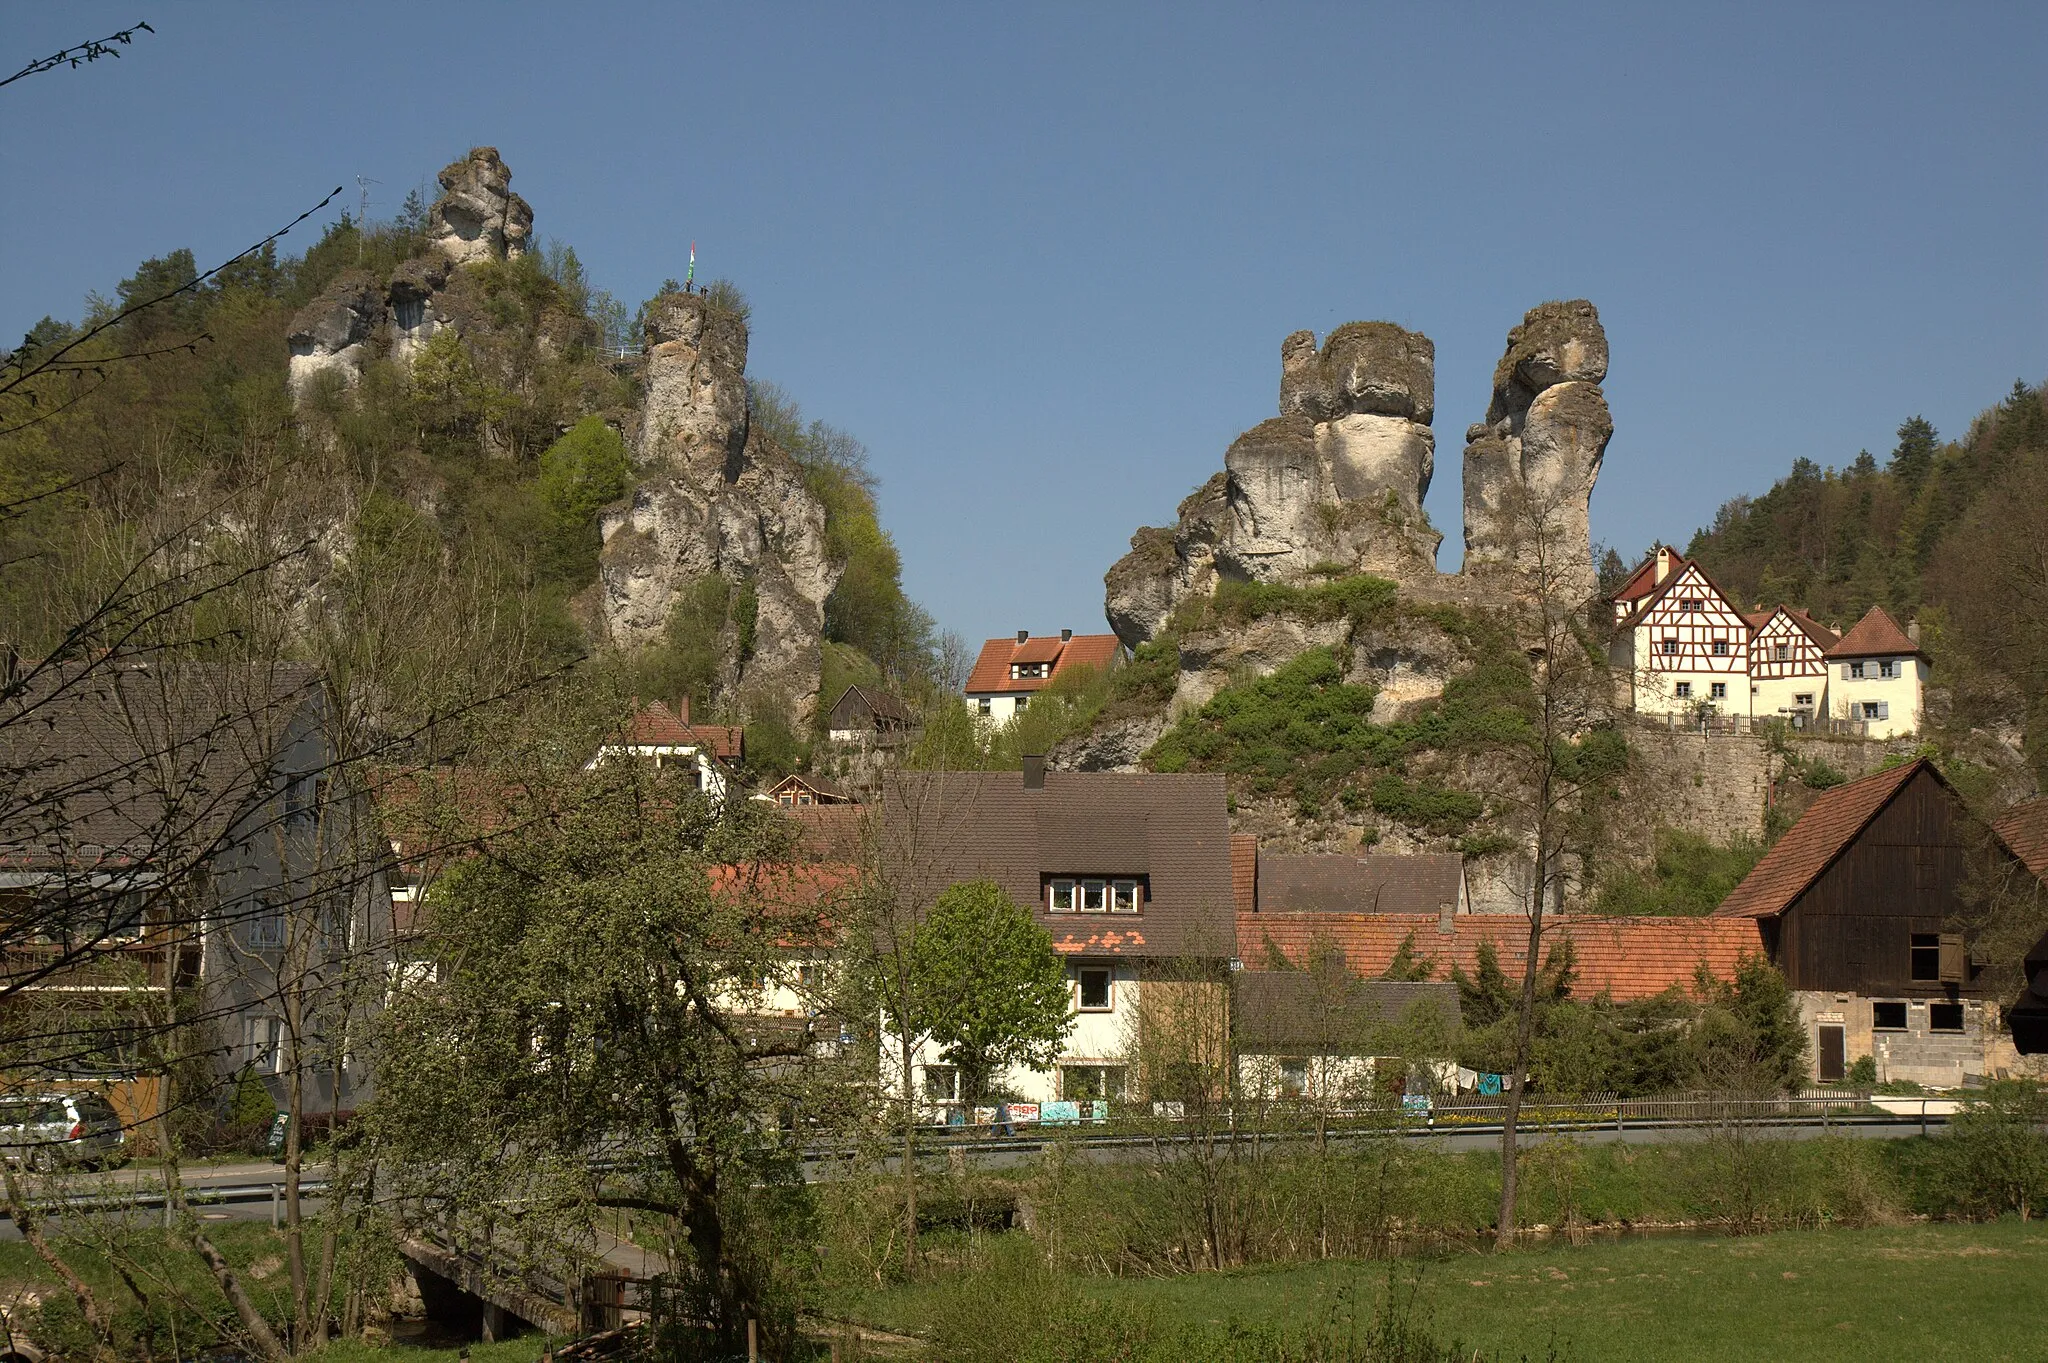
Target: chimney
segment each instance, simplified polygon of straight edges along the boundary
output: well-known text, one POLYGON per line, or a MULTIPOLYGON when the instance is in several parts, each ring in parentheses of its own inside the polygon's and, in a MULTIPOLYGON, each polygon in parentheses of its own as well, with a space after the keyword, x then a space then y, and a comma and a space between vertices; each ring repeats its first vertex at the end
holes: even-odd
POLYGON ((1061 639, 1063 643, 1070 642, 1073 636, 1073 631, 1070 629, 1061 629, 1061 639))
POLYGON ((1455 933, 1455 918, 1456 906, 1455 901, 1442 901, 1439 908, 1438 925, 1439 934, 1450 935, 1455 933))
POLYGON ((1041 755, 1027 755, 1022 756, 1022 765, 1023 787, 1027 790, 1039 790, 1044 788, 1045 768, 1045 757, 1041 755))
POLYGON ((1667 546, 1659 546, 1656 555, 1656 565, 1654 575, 1654 584, 1661 584, 1668 578, 1672 570, 1674 556, 1671 549, 1667 546))
POLYGON ((1916 617, 1909 620, 1906 626, 1905 632, 1908 639, 1916 644, 1920 643, 1920 628, 1916 617))
POLYGON ((691 723, 691 705, 689 696, 685 694, 678 698, 674 705, 675 714, 686 725, 691 723))

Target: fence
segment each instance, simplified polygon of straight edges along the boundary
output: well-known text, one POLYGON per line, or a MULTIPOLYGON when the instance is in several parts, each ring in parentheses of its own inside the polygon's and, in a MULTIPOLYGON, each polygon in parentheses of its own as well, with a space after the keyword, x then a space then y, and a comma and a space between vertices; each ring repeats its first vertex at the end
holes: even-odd
POLYGON ((1660 714, 1637 711, 1631 716, 1634 722, 1644 728, 1708 735, 1764 734, 1781 727, 1800 734, 1860 738, 1868 737, 1868 721, 1831 718, 1801 714, 1757 716, 1728 715, 1713 713, 1660 714))

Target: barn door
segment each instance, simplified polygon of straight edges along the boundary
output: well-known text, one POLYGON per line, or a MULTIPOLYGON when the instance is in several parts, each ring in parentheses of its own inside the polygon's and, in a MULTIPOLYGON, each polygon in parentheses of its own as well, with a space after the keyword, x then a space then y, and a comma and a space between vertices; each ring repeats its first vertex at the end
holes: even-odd
POLYGON ((1838 1025, 1823 1025, 1818 1028, 1818 1077, 1821 1082, 1833 1082, 1842 1080, 1845 1076, 1845 1028, 1838 1025))

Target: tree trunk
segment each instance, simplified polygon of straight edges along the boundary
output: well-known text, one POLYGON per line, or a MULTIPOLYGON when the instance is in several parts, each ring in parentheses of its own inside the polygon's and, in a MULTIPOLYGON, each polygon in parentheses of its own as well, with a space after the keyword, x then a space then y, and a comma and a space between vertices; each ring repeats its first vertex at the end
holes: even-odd
POLYGON ((904 1107, 902 1174, 904 1186, 905 1226, 905 1266, 907 1272, 915 1273, 919 1253, 917 1217, 917 1190, 915 1140, 916 1110, 912 1069, 915 1051, 913 1043, 906 1038, 900 1042, 904 1107))
POLYGON ((33 1210, 22 1194, 17 1173, 11 1166, 4 1166, 4 1183, 10 1218, 36 1254, 63 1282, 78 1304, 94 1337, 96 1358, 110 1359, 116 1356, 111 1324, 93 1291, 52 1247, 43 1232, 41 1215, 33 1210))
POLYGON ((285 1215, 286 1243, 293 1302, 295 1348, 302 1351, 313 1347, 304 1246, 301 1197, 303 1092, 303 971, 296 971, 286 996, 287 1025, 290 1066, 287 1081, 287 1124, 285 1136, 285 1215))
POLYGON ((1539 976, 1545 891, 1548 882, 1547 840, 1539 830, 1535 873, 1530 910, 1530 928, 1510 1076, 1512 1085, 1506 1099, 1501 1138, 1502 1192, 1497 1222, 1496 1249, 1512 1248, 1516 1233, 1518 1189, 1517 1143, 1519 1118, 1532 1048, 1536 989, 1539 976))
MULTIPOLYGON (((283 1363, 291 1357, 289 1351, 251 1301, 225 1258, 187 1215, 187 1238, 209 1267, 222 1291, 260 1353, 271 1363, 283 1363)), ((179 1196, 180 1212, 184 1212, 183 1199, 179 1196)))

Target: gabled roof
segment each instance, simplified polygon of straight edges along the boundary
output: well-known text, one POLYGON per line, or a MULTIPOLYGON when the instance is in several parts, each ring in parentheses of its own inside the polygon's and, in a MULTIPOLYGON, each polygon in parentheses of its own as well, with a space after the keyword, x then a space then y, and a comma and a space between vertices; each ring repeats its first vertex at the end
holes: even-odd
POLYGON ((836 783, 823 777, 793 773, 772 784, 764 794, 771 799, 786 788, 803 788, 822 800, 837 803, 852 803, 856 797, 836 783))
POLYGON ((1319 912, 1431 914, 1458 907, 1462 900, 1463 858, 1458 853, 1403 855, 1384 853, 1361 855, 1269 854, 1261 855, 1257 870, 1257 909, 1262 912, 1319 912))
POLYGON ((1708 587, 1730 611, 1746 619, 1734 606, 1728 595, 1697 561, 1674 555, 1669 573, 1664 580, 1639 599, 1628 617, 1620 622, 1619 628, 1630 628, 1641 623, 1658 602, 1671 593, 1688 570, 1695 571, 1708 587))
POLYGON ((1767 918, 1776 916, 1791 906, 1852 843, 1900 790, 1924 769, 1941 781, 1938 771, 1923 757, 1894 768, 1880 771, 1821 793, 1794 825, 1774 845, 1714 912, 1717 917, 1767 918))
POLYGON ((1840 638, 1831 628, 1815 620, 1802 610, 1781 604, 1773 614, 1783 613, 1789 621, 1825 652, 1836 645, 1840 638))
POLYGON ((2033 874, 2048 881, 2048 797, 2040 797, 2015 806, 1992 822, 1993 831, 2033 874))
MULTIPOLYGON (((1613 603, 1633 602, 1651 593, 1659 585, 1655 573, 1660 553, 1667 551, 1667 546, 1655 546, 1609 599, 1613 603)), ((1673 550, 1674 570, 1681 560, 1673 550)))
POLYGON ((681 717, 667 703, 656 701, 642 707, 628 723, 624 737, 625 747, 681 747, 702 748, 718 759, 730 762, 743 760, 743 726, 694 724, 681 717))
POLYGON ((1831 660, 1851 659, 1878 656, 1925 656, 1919 648, 1881 607, 1873 606, 1839 641, 1827 650, 1826 656, 1831 660))
POLYGON ((1319 978, 1304 971, 1245 971, 1238 976, 1231 1009, 1231 1025, 1241 1053, 1265 1055, 1314 1054, 1357 1054, 1371 1042, 1375 1026, 1396 1021, 1417 1004, 1436 1007, 1447 1024, 1456 1025, 1460 1001, 1455 985, 1446 980, 1426 982, 1319 978))
POLYGON ((851 684, 830 709, 836 710, 849 696, 855 698, 872 714, 879 718, 894 720, 907 724, 914 720, 901 698, 878 688, 851 684))
POLYGON ((1054 636, 1028 638, 1020 643, 1013 637, 986 640, 963 691, 970 695, 1034 692, 1051 684, 1068 669, 1083 666, 1106 668, 1115 660, 1119 643, 1115 634, 1076 635, 1066 641, 1054 636), (1010 666, 1021 663, 1051 663, 1048 676, 1040 678, 1011 678, 1010 666))
MULTIPOLYGON (((1448 979, 1454 964, 1469 976, 1476 971, 1479 946, 1490 943, 1503 970, 1518 980, 1525 960, 1529 923, 1524 914, 1467 914, 1455 918, 1447 934, 1435 915, 1290 913, 1238 915, 1238 952, 1250 972, 1270 961, 1269 945, 1297 967, 1309 966, 1320 949, 1333 947, 1342 952, 1349 972, 1369 979, 1385 972, 1403 941, 1411 937, 1413 955, 1435 962, 1432 979, 1448 979)), ((1605 994, 1620 1002, 1653 997, 1674 986, 1689 993, 1702 963, 1714 979, 1731 980, 1742 956, 1762 953, 1761 934, 1751 920, 1704 917, 1608 917, 1588 915, 1545 915, 1544 955, 1566 936, 1572 941, 1578 975, 1571 989, 1576 998, 1605 994)))

